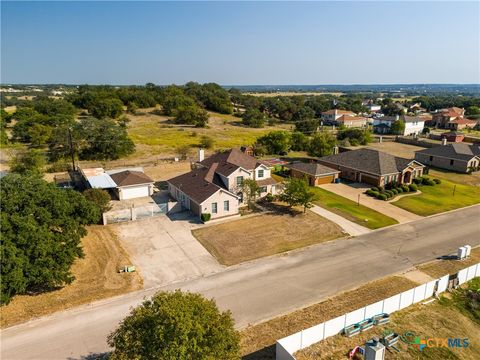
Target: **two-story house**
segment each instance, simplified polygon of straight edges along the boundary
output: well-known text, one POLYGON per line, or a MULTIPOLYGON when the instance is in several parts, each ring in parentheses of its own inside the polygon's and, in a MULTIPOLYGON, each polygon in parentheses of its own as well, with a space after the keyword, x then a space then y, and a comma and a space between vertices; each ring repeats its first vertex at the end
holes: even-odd
POLYGON ((321 120, 328 124, 336 124, 337 121, 340 117, 345 116, 355 116, 356 114, 350 111, 338 109, 333 109, 321 113, 321 120))
POLYGON ((452 107, 451 108, 439 109, 432 113, 432 125, 438 128, 449 128, 449 123, 453 121, 457 121, 463 119, 464 119, 465 112, 464 108, 452 107))
POLYGON ((396 116, 386 116, 375 118, 373 124, 374 132, 386 134, 391 132, 391 127, 394 122, 400 120, 405 124, 405 128, 402 134, 398 134, 403 136, 414 135, 418 135, 424 130, 425 120, 416 116, 398 115, 396 116))
POLYGON ((211 213, 211 219, 238 214, 238 209, 245 201, 242 190, 242 184, 245 179, 254 179, 260 187, 260 198, 270 193, 277 194, 277 182, 271 177, 270 168, 259 161, 255 158, 244 153, 238 149, 232 149, 228 151, 217 153, 205 159, 200 158, 192 171, 168 180, 169 193, 175 199, 180 202, 183 208, 191 211, 199 216, 203 213, 211 213))

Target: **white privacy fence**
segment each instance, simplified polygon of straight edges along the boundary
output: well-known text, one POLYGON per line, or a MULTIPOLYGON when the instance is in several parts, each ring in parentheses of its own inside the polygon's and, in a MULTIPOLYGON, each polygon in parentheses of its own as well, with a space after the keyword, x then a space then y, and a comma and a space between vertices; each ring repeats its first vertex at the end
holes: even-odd
MULTIPOLYGON (((389 314, 429 298, 433 296, 434 292, 439 294, 447 290, 449 282, 450 275, 446 275, 438 279, 426 283, 388 298, 366 306, 309 328, 300 331, 294 334, 276 341, 276 360, 295 360, 293 354, 297 351, 310 346, 329 337, 339 334, 344 328, 379 314, 385 313, 389 314)), ((458 284, 462 284, 476 277, 480 277, 480 263, 459 271, 457 274, 458 284)))

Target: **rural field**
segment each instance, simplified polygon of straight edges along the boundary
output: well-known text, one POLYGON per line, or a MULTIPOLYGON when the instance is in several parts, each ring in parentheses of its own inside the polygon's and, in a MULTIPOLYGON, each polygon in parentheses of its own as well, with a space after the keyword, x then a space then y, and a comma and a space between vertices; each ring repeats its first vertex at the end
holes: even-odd
POLYGON ((121 246, 116 234, 111 226, 103 226, 97 225, 88 227, 88 235, 81 240, 86 257, 77 260, 72 267, 72 273, 76 278, 73 283, 57 290, 40 294, 24 295, 18 295, 7 305, 0 308, 1 327, 3 328, 38 317, 84 304, 101 299, 110 297, 141 289, 144 285, 140 273, 117 273, 120 267, 131 264, 128 254, 121 246))
POLYGON ((196 128, 192 126, 173 124, 168 117, 160 115, 152 114, 153 109, 139 110, 138 115, 127 115, 130 121, 128 128, 129 135, 135 143, 137 147, 137 152, 129 157, 132 158, 139 158, 159 155, 168 156, 166 155, 175 156, 179 154, 176 149, 180 146, 187 146, 194 147, 198 146, 202 136, 208 136, 214 140, 214 149, 223 149, 253 144, 257 138, 273 130, 290 130, 294 126, 286 124, 272 126, 268 126, 259 129, 246 127, 241 124, 241 119, 233 116, 209 112, 210 118, 206 128, 196 128))
POLYGON ((415 151, 426 149, 422 147, 390 141, 385 141, 381 143, 377 142, 368 143, 368 145, 356 147, 354 149, 367 147, 393 155, 409 159, 414 159, 415 155, 415 151))
POLYGON ((293 215, 288 212, 276 212, 253 216, 216 225, 209 226, 191 231, 197 239, 220 263, 228 266, 255 259, 335 239, 344 236, 339 226, 312 212, 300 213, 293 215))

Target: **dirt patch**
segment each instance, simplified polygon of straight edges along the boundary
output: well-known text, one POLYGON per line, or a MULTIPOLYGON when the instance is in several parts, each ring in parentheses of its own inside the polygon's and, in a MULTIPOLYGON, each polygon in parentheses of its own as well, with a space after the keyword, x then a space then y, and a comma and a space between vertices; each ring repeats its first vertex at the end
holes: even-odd
POLYGON ((377 143, 371 143, 365 146, 356 147, 355 149, 365 147, 374 149, 400 157, 411 159, 415 158, 415 151, 423 150, 426 148, 422 147, 400 143, 392 141, 377 143))
POLYGON ((275 359, 275 341, 279 339, 292 334, 306 328, 319 324, 325 321, 370 304, 414 287, 419 284, 402 276, 392 276, 369 283, 359 288, 339 294, 325 301, 294 312, 248 328, 241 332, 241 342, 243 358, 248 360, 267 359, 275 359))
POLYGON ((191 170, 189 162, 183 161, 184 162, 166 163, 162 163, 155 166, 148 166, 144 168, 144 172, 154 180, 157 181, 163 181, 188 172, 191 170))
POLYGON ((461 270, 465 268, 476 264, 480 262, 480 248, 472 249, 470 256, 466 259, 460 261, 454 258, 449 258, 437 260, 416 267, 420 270, 423 272, 434 278, 438 278, 448 274, 454 274, 461 270))
POLYGON ((72 267, 72 272, 76 278, 74 282, 59 290, 33 296, 25 295, 16 296, 10 304, 0 308, 1 319, 0 323, 2 328, 35 318, 97 300, 114 296, 137 290, 143 288, 143 282, 139 273, 118 273, 118 268, 131 263, 127 253, 122 247, 112 227, 108 226, 89 226, 88 235, 81 240, 85 254, 84 258, 76 261, 72 267))
POLYGON ((220 263, 226 265, 233 265, 241 262, 279 253, 334 239, 342 236, 341 228, 332 222, 308 210, 305 214, 269 213, 194 230, 193 234, 211 254, 215 256, 220 263))

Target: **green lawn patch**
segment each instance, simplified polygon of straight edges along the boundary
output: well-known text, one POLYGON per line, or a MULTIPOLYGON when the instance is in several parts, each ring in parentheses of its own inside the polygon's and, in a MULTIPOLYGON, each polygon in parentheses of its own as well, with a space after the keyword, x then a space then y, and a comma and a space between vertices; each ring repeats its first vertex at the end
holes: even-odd
POLYGON ((321 188, 316 187, 311 189, 318 195, 318 199, 314 203, 317 205, 335 213, 351 221, 371 229, 375 229, 396 224, 398 223, 395 219, 391 218, 363 205, 359 205, 355 202, 321 188))
POLYGON ((480 203, 480 187, 473 186, 464 184, 460 184, 449 181, 443 179, 441 184, 430 186, 424 185, 418 188, 422 193, 419 195, 404 197, 392 203, 392 204, 408 211, 422 216, 426 216, 435 214, 480 203), (456 186, 454 196, 453 194, 454 186, 456 186))

